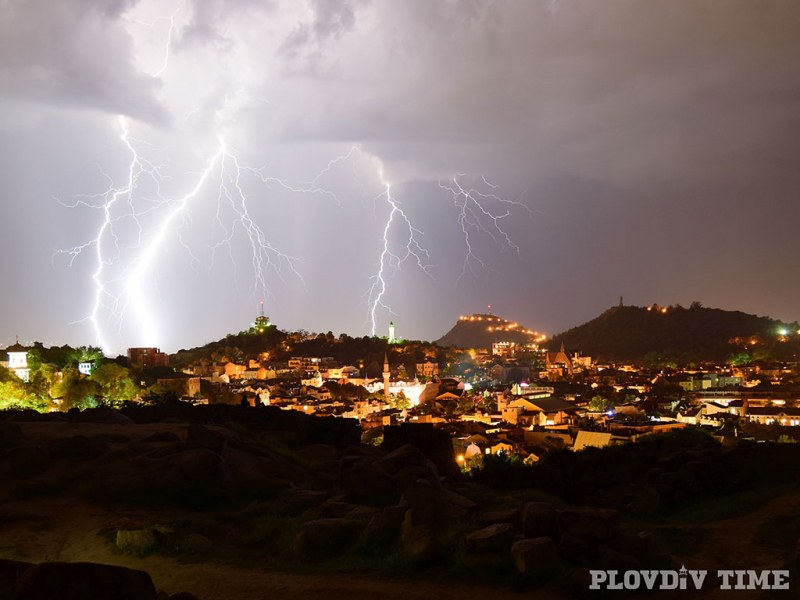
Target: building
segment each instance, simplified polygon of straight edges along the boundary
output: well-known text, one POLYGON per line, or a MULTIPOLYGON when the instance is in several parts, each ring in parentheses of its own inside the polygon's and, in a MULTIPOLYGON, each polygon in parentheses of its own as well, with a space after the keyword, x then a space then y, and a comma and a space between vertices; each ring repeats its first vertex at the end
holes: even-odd
POLYGON ((389 344, 397 343, 395 331, 395 326, 393 322, 390 322, 389 326, 388 341, 389 344))
POLYGON ((431 379, 438 376, 440 369, 439 364, 431 361, 424 361, 426 362, 416 364, 416 375, 424 377, 431 379))
POLYGON ((385 354, 385 358, 383 372, 383 377, 384 395, 385 399, 389 400, 390 388, 390 369, 388 361, 388 354, 385 354))
POLYGON ((158 348, 152 347, 144 347, 142 348, 128 348, 128 359, 131 366, 137 368, 144 370, 160 367, 169 367, 169 357, 166 353, 162 353, 158 348))
POLYGON ((558 352, 546 352, 546 365, 548 377, 552 379, 556 379, 564 376, 573 374, 573 368, 572 361, 565 352, 563 342, 558 352))
POLYGON ((17 339, 15 344, 7 348, 6 350, 8 354, 8 368, 16 374, 16 376, 28 383, 30 379, 30 370, 27 361, 28 348, 21 345, 17 339))

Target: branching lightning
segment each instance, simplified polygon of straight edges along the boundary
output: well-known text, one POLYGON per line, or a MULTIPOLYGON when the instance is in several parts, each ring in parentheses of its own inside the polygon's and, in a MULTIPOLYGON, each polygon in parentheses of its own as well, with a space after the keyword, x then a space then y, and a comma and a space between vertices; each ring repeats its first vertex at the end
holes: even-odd
POLYGON ((503 220, 511 216, 513 208, 521 208, 531 213, 530 207, 518 201, 510 200, 499 195, 499 186, 491 183, 481 176, 481 181, 490 191, 483 191, 471 186, 465 186, 458 180, 464 178, 465 174, 459 174, 452 177, 449 183, 439 182, 439 187, 450 193, 458 212, 457 221, 463 236, 466 251, 459 280, 469 271, 474 274, 474 263, 478 263, 483 270, 487 265, 473 250, 471 234, 482 233, 487 235, 500 247, 510 247, 519 253, 519 248, 512 240, 503 226, 503 220))
POLYGON ((95 269, 92 276, 94 290, 92 307, 84 320, 91 322, 97 342, 104 350, 111 351, 101 321, 106 313, 120 327, 124 319, 133 319, 145 343, 157 345, 159 327, 145 292, 148 277, 153 272, 155 260, 172 235, 188 250, 194 267, 200 262, 180 232, 190 221, 190 207, 212 181, 216 181, 216 204, 215 219, 223 235, 210 246, 213 255, 222 248, 228 248, 235 269, 236 262, 230 249, 237 234, 242 233, 249 244, 255 292, 268 296, 266 273, 271 270, 281 276, 286 269, 302 280, 296 265, 298 259, 281 251, 271 242, 252 215, 242 179, 247 174, 266 185, 276 185, 285 190, 297 193, 323 195, 339 201, 335 194, 321 185, 320 180, 338 163, 350 157, 355 149, 330 161, 316 177, 306 184, 297 185, 266 174, 265 169, 242 165, 236 155, 221 139, 215 152, 206 162, 188 193, 178 198, 167 198, 161 192, 165 167, 155 165, 143 157, 131 136, 126 121, 120 118, 121 138, 131 156, 125 184, 117 188, 112 183, 105 192, 91 196, 85 196, 66 206, 73 208, 80 206, 99 209, 104 216, 93 240, 58 253, 67 255, 70 267, 89 248, 94 249, 95 269), (136 234, 130 245, 122 245, 119 228, 134 224, 136 234), (145 232, 140 217, 158 210, 158 225, 145 232), (149 178, 156 191, 155 198, 138 192, 143 178, 149 178))
MULTIPOLYGON (((374 168, 381 190, 374 200, 386 209, 376 270, 370 278, 366 294, 371 335, 376 334, 380 310, 394 314, 387 299, 391 275, 409 262, 431 277, 431 255, 422 243, 423 230, 415 225, 385 175, 383 162, 354 144, 348 152, 329 161, 315 177, 303 183, 292 183, 268 173, 265 167, 251 167, 241 163, 237 154, 221 139, 204 161, 202 170, 192 176, 184 194, 173 197, 165 192, 168 166, 147 159, 149 144, 131 136, 128 123, 120 118, 120 138, 130 158, 122 185, 116 185, 111 177, 104 193, 80 197, 68 207, 97 209, 101 214, 100 224, 91 240, 59 253, 67 256, 69 265, 91 251, 93 255, 91 304, 83 321, 91 323, 97 343, 107 352, 115 350, 109 342, 105 322, 122 329, 123 323, 136 328, 143 343, 158 346, 160 327, 150 300, 155 281, 156 260, 171 241, 183 245, 189 256, 196 273, 203 262, 183 235, 192 223, 192 210, 212 197, 215 204, 214 238, 208 245, 211 255, 209 272, 219 252, 227 251, 235 272, 234 241, 243 239, 250 255, 254 293, 268 297, 267 274, 271 272, 282 278, 287 271, 302 281, 297 258, 280 250, 270 241, 251 210, 252 200, 243 179, 250 178, 268 189, 277 188, 292 193, 323 196, 343 205, 339 195, 324 186, 323 179, 342 163, 367 159, 374 168)), ((466 175, 459 174, 438 185, 452 197, 466 250, 459 280, 468 273, 487 266, 474 244, 476 235, 487 235, 499 246, 518 250, 503 223, 518 207, 530 212, 526 204, 501 197, 498 187, 481 177, 477 185, 465 185, 466 175)), ((159 78, 167 72, 177 17, 182 4, 171 15, 150 21, 134 20, 154 32, 157 22, 168 22, 162 60, 152 75, 159 78)), ((238 112, 226 97, 224 111, 238 112)), ((244 85, 237 97, 245 94, 244 85)))
POLYGON ((372 283, 367 293, 371 330, 371 335, 375 336, 377 329, 377 311, 379 307, 391 312, 390 306, 386 304, 384 298, 387 288, 388 269, 399 269, 403 263, 410 259, 414 259, 418 267, 430 276, 430 254, 420 243, 422 231, 413 226, 412 222, 392 194, 392 184, 385 179, 383 166, 378 160, 378 176, 385 191, 378 197, 383 199, 390 208, 383 230, 382 241, 382 249, 379 259, 378 271, 372 278, 372 283), (398 228, 403 236, 403 241, 400 252, 392 250, 391 233, 398 228))

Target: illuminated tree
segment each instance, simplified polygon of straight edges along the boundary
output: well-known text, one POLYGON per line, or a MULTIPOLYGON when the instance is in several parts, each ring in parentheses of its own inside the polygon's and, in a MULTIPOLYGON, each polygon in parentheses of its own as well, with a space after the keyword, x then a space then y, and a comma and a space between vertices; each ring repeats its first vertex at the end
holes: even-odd
POLYGON ((98 384, 101 395, 110 402, 117 403, 134 399, 138 394, 138 387, 132 379, 130 375, 130 370, 114 363, 107 363, 97 368, 88 379, 98 384))

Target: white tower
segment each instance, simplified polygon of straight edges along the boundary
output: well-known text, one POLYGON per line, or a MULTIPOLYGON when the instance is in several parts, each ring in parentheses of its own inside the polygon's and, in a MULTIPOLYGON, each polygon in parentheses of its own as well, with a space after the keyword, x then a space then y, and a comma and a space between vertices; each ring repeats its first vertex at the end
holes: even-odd
POLYGON ((395 328, 394 322, 390 322, 389 326, 388 343, 393 344, 391 343, 396 343, 395 328))

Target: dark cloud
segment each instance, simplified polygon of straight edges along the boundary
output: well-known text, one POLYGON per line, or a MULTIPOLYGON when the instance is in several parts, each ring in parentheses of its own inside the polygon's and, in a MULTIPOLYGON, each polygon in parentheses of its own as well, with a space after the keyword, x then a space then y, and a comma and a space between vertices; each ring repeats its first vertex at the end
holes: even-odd
POLYGON ((110 2, 94 0, 66 3, 55 3, 44 0, 13 0, 0 4, 0 87, 4 96, 10 96, 29 103, 39 103, 62 107, 73 107, 126 115, 151 123, 165 123, 169 114, 156 98, 159 84, 154 78, 138 71, 133 63, 131 41, 119 17, 134 4, 133 0, 110 2))

